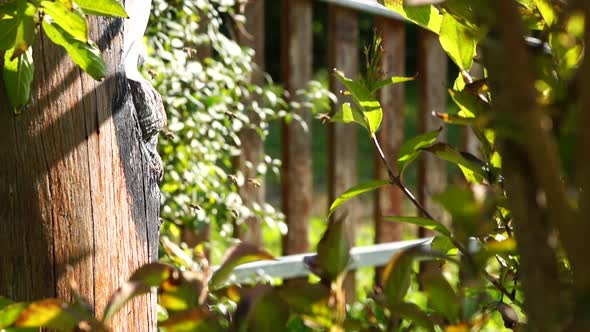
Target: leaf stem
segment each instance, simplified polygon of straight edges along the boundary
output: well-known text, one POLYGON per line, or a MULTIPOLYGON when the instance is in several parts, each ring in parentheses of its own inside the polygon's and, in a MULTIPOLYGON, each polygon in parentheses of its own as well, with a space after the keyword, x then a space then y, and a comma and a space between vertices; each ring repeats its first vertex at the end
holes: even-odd
MULTIPOLYGON (((403 193, 407 196, 420 212, 424 216, 432 220, 436 220, 416 198, 412 192, 402 183, 400 178, 395 172, 386 158, 375 134, 371 134, 371 138, 375 147, 378 152, 381 159, 387 170, 387 172, 392 183, 401 189, 403 193)), ((474 259, 467 249, 452 236, 449 238, 453 244, 467 259, 471 265, 476 267, 483 276, 487 280, 497 289, 514 303, 522 307, 522 304, 515 298, 514 294, 510 293, 498 280, 488 273, 485 269, 480 267, 476 264, 474 259)))

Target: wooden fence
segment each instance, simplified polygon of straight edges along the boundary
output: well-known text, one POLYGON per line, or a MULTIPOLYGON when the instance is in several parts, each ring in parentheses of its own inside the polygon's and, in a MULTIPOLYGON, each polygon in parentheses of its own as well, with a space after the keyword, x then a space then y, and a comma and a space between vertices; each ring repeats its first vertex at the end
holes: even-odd
MULTIPOLYGON (((328 16, 324 25, 328 27, 328 68, 337 68, 350 77, 356 77, 359 72, 359 11, 374 15, 374 23, 383 38, 384 56, 381 64, 383 72, 389 75, 405 75, 406 41, 405 23, 395 14, 371 0, 321 0, 328 3, 328 16)), ((307 125, 308 130, 297 121, 282 124, 282 208, 289 229, 282 242, 283 255, 305 253, 311 249, 307 242, 313 195, 312 184, 311 123, 312 117, 308 109, 294 110, 307 125)), ((281 83, 292 96, 296 96, 296 91, 304 88, 312 78, 313 53, 312 18, 314 7, 319 0, 283 0, 281 16, 281 83)), ((417 126, 421 132, 440 127, 439 120, 431 116, 431 111, 445 112, 447 103, 447 58, 440 45, 437 36, 422 29, 418 34, 418 51, 419 91, 418 95, 419 121, 417 126)), ((349 188, 357 184, 357 130, 356 126, 330 123, 328 127, 328 147, 326 152, 329 157, 328 197, 330 202, 349 188)), ((403 139, 404 117, 404 85, 398 84, 382 90, 379 96, 385 113, 382 127, 378 134, 386 155, 393 165, 403 139)), ((374 199, 375 243, 400 241, 400 225, 384 221, 381 216, 401 214, 402 196, 398 189, 389 187, 378 190, 374 199)), ((431 158, 422 158, 419 163, 418 182, 418 198, 437 216, 441 213, 428 199, 430 195, 444 189, 446 174, 445 165, 431 158)), ((259 68, 264 69, 264 0, 248 0, 244 12, 248 23, 245 28, 249 37, 241 35, 240 40, 243 44, 253 48, 257 54, 256 61, 259 68)), ((243 133, 243 162, 259 163, 263 155, 262 145, 258 136, 243 133)), ((335 218, 347 218, 349 237, 353 240, 357 210, 353 203, 342 207, 335 218)), ((242 237, 253 243, 261 243, 259 219, 248 220, 249 231, 242 237)), ((260 193, 241 192, 246 205, 261 200, 260 193)), ((385 171, 380 162, 375 162, 375 178, 386 178, 385 171)), ((331 76, 329 89, 338 96, 342 86, 331 76)), ((252 78, 258 83, 262 83, 262 76, 258 74, 252 78)), ((354 278, 348 278, 347 287, 354 287, 354 278)), ((420 236, 429 235, 422 230, 420 236)), ((339 106, 333 105, 334 112, 339 106)))

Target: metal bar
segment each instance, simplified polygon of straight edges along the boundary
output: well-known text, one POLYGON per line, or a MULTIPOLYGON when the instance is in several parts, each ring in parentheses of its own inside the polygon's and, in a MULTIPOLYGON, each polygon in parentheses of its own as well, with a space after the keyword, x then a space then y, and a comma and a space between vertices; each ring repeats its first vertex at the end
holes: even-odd
MULTIPOLYGON (((273 261, 260 261, 244 264, 235 268, 229 279, 229 283, 239 283, 269 278, 280 278, 287 279, 307 276, 311 273, 304 262, 305 257, 313 257, 316 253, 307 253, 281 257, 273 261)), ((425 238, 414 240, 393 242, 352 248, 350 252, 351 256, 351 262, 347 270, 354 270, 363 267, 382 266, 386 265, 393 255, 403 250, 423 245, 429 245, 433 238, 425 238)), ((218 267, 213 268, 215 271, 218 267)))
POLYGON ((374 15, 400 20, 406 20, 402 16, 392 11, 380 4, 375 0, 317 0, 324 2, 356 10, 362 12, 374 15))

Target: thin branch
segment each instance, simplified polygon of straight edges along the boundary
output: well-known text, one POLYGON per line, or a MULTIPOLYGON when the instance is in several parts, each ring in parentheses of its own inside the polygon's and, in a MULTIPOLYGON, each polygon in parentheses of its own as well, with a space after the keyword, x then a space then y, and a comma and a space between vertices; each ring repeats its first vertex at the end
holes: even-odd
MULTIPOLYGON (((416 198, 412 192, 404 185, 387 160, 380 145, 376 135, 372 135, 372 140, 375 147, 378 152, 381 159, 387 170, 387 172, 392 183, 399 187, 402 191, 411 201, 421 213, 424 216, 432 220, 436 220, 416 198)), ((467 259, 470 265, 477 267, 478 271, 497 289, 514 303, 520 306, 522 305, 515 297, 515 295, 511 293, 495 278, 488 273, 485 269, 478 266, 469 251, 459 242, 451 236, 450 239, 453 244, 467 259)))

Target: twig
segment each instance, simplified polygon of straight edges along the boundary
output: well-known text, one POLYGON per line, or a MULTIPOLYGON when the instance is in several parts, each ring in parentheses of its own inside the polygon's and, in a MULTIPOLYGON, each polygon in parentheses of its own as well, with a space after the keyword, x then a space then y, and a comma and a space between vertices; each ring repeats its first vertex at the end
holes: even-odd
MULTIPOLYGON (((432 220, 436 220, 416 198, 412 192, 402 183, 400 178, 395 172, 386 158, 375 134, 371 136, 372 140, 386 169, 392 183, 399 187, 402 191, 411 201, 421 213, 424 216, 432 220)), ((510 293, 498 280, 489 274, 485 269, 478 266, 472 256, 464 246, 453 237, 449 237, 454 246, 465 256, 471 265, 477 267, 479 271, 484 277, 488 281, 503 294, 507 297, 514 303, 520 306, 523 305, 515 298, 514 294, 510 293)))

